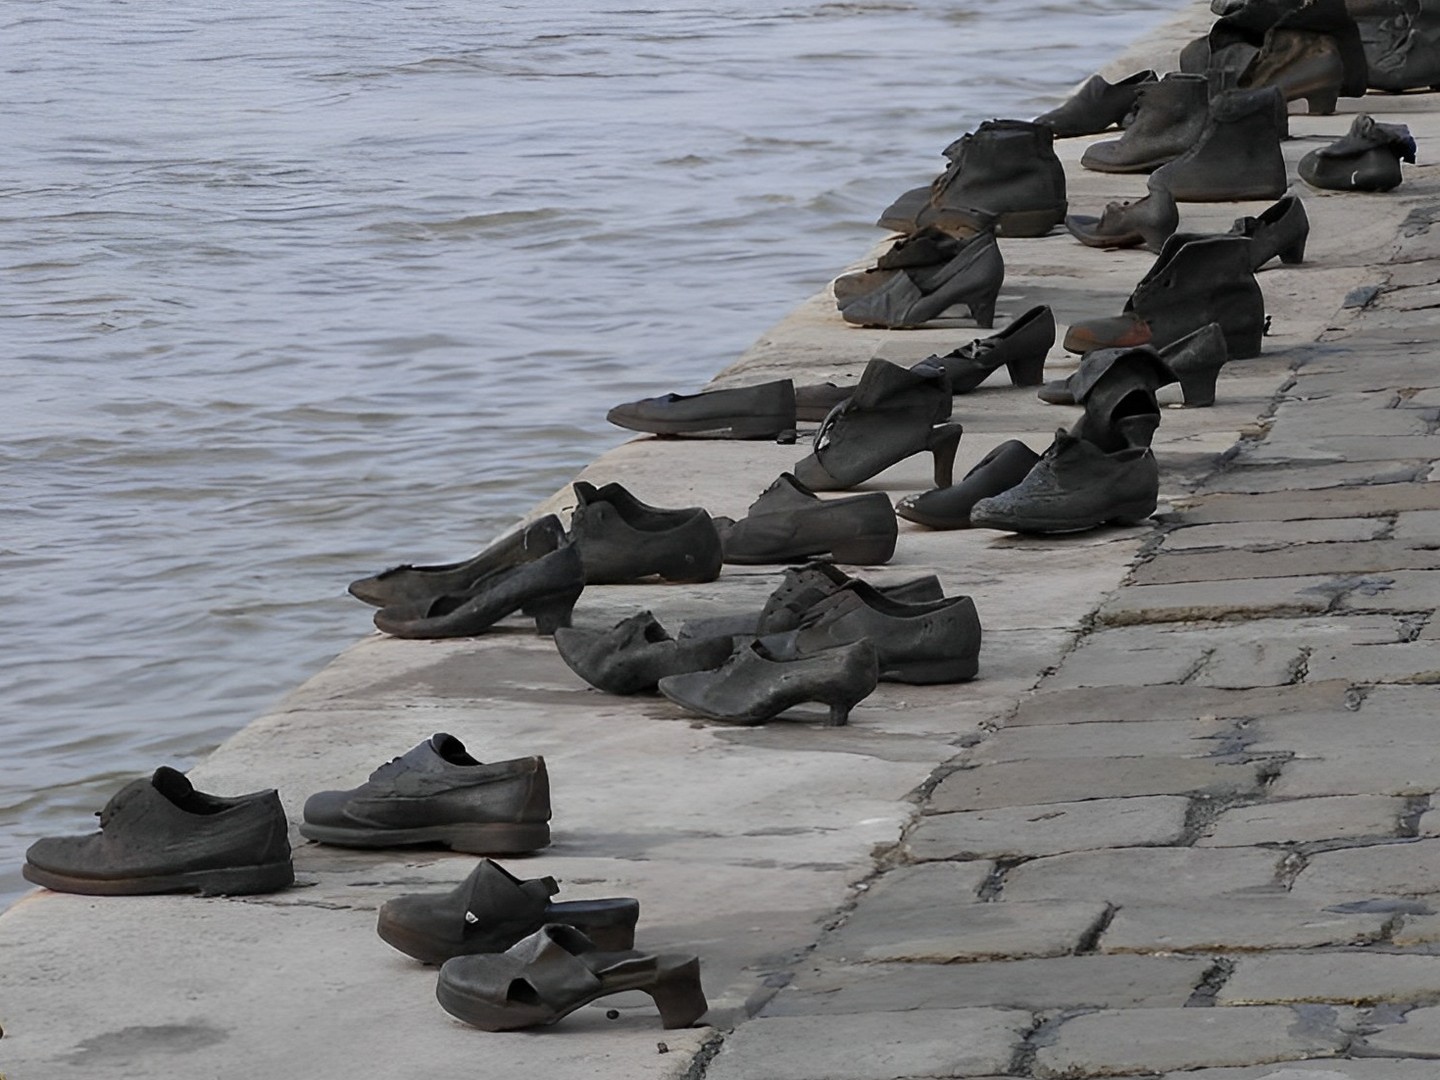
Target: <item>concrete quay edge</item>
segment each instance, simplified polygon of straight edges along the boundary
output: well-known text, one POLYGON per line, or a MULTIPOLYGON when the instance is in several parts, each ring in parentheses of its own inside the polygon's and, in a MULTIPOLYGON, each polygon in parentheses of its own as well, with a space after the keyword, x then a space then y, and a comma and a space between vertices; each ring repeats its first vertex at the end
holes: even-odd
MULTIPOLYGON (((506 865, 520 876, 556 875, 566 898, 628 894, 642 899, 641 947, 701 955, 714 1026, 666 1033, 645 998, 605 1000, 544 1033, 482 1034, 448 1018, 433 1001, 434 972, 392 952, 373 935, 374 911, 387 896, 454 884, 475 860, 439 852, 349 852, 296 841, 297 888, 268 897, 99 899, 34 892, 0 918, 0 1071, 9 1080, 181 1076, 511 1075, 860 1080, 889 1077, 1194 1077, 1206 1080, 1414 1080, 1435 1075, 1439 959, 1440 829, 1428 802, 1440 776, 1426 720, 1440 695, 1431 622, 1440 584, 1424 553, 1440 543, 1440 495, 1428 491, 1440 397, 1440 296, 1440 175, 1420 166, 1389 196, 1330 196, 1297 186, 1314 223, 1306 264, 1265 270, 1260 279, 1274 323, 1263 357, 1226 367, 1214 409, 1167 409, 1156 440, 1166 504, 1156 526, 1045 540, 903 528, 895 561, 862 574, 885 583, 928 571, 975 599, 987 632, 980 680, 951 688, 883 685, 841 730, 785 721, 745 730, 697 722, 662 700, 610 698, 588 689, 520 623, 473 640, 412 643, 369 635, 192 770, 197 786, 226 793, 277 786, 293 819, 310 791, 348 786, 436 730, 452 731, 485 760, 543 752, 554 782, 554 846, 506 865)), ((736 515, 807 447, 634 439, 594 462, 581 476, 623 482, 647 501, 736 515)), ((847 328, 821 293, 769 331, 715 383, 854 378, 872 356, 908 362, 986 334, 965 324, 903 333, 847 328)), ((1050 302, 1061 321, 1116 311, 1151 257, 1088 250, 1063 235, 1001 242, 1009 268, 1001 315, 1050 302)), ((709 586, 593 588, 579 601, 577 625, 603 626, 646 606, 665 622, 759 605, 779 568, 730 568, 709 586)), ((1002 383, 957 399, 962 471, 1007 437, 1042 446, 1076 415, 1002 383)), ((1440 138, 1440 101, 1423 95, 1345 100, 1337 117, 1293 117, 1286 163, 1344 131, 1358 110, 1410 124, 1423 150, 1440 138)), ((1075 164, 1087 139, 1058 142, 1077 213, 1144 192, 1144 178, 1087 174, 1075 164)), ((1106 67, 1109 74, 1158 67, 1211 18, 1201 3, 1106 67)), ((1265 204, 1184 205, 1182 227, 1218 231, 1265 204)), ((912 458, 865 486, 896 496, 928 487, 928 461, 912 458)), ((1047 375, 1074 365, 1056 348, 1047 375)), ((567 506, 563 491, 533 513, 567 506)))

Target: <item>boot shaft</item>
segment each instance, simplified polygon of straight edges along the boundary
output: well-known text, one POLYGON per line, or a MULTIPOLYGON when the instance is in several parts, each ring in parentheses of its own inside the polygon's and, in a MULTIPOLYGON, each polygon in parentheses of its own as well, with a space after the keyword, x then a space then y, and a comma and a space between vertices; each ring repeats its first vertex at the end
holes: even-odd
POLYGON ((1281 133, 1277 127, 1277 102, 1283 102, 1283 95, 1275 86, 1257 89, 1224 91, 1211 102, 1208 119, 1198 140, 1190 150, 1155 173, 1153 183, 1166 188, 1177 201, 1227 201, 1251 199, 1275 199, 1283 196, 1288 180, 1280 147, 1281 133))

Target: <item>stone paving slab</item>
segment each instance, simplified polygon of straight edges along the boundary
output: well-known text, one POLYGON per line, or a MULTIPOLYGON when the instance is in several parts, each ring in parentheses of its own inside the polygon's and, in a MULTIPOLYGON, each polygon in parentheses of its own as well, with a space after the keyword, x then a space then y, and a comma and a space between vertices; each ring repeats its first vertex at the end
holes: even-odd
POLYGON ((1435 571, 1398 569, 1369 574, 1338 601, 1337 609, 1341 611, 1402 611, 1430 614, 1440 605, 1440 572, 1435 571))
POLYGON ((1257 619, 1321 613, 1330 609, 1337 596, 1348 588, 1348 583, 1323 575, 1298 575, 1275 578, 1249 579, 1231 581, 1131 586, 1114 594, 1100 607, 1097 618, 1102 625, 1122 626, 1135 624, 1231 618, 1257 619))
POLYGON ((1247 956, 1237 959, 1234 971, 1216 995, 1218 1005, 1250 1005, 1283 1002, 1319 1002, 1353 1004, 1434 1000, 1440 996, 1440 956, 1392 954, 1352 951, 1247 956))
POLYGON ((1237 494, 1218 494, 1188 497, 1183 506, 1164 516, 1163 520, 1174 524, 1196 525, 1216 523, 1238 523, 1325 520, 1341 517, 1374 518, 1414 510, 1440 510, 1440 486, 1410 480, 1301 492, 1284 489, 1272 492, 1237 494))
POLYGON ((1184 834, 1189 800, 1178 795, 1121 799, 1097 799, 1088 801, 999 808, 969 812, 932 814, 923 818, 906 840, 912 857, 918 860, 992 858, 1047 855, 1090 849, 1177 843, 1184 834))
POLYGON ((1200 847, 1248 846, 1258 844, 1283 844, 1398 835, 1400 817, 1408 811, 1408 801, 1399 797, 1375 795, 1351 795, 1268 802, 1225 810, 1195 842, 1200 847))
POLYGON ((1412 1010, 1405 1014, 1402 1022, 1387 1026, 1376 1032, 1364 1035, 1360 1041, 1363 1046, 1373 1052, 1431 1059, 1440 1058, 1440 1007, 1431 1006, 1412 1010))
POLYGON ((1203 903, 1128 904, 1118 909, 1100 941, 1101 950, 1108 953, 1224 952, 1366 944, 1381 939, 1395 916, 1387 911, 1344 913, 1323 910, 1318 904, 1293 900, 1283 894, 1260 898, 1230 897, 1208 900, 1203 903))
POLYGON ((1351 575, 1410 569, 1428 570, 1440 567, 1440 551, 1418 549, 1399 541, 1371 540, 1357 543, 1314 542, 1262 551, 1235 551, 1162 554, 1142 565, 1131 576, 1132 582, 1143 585, 1328 574, 1351 575))
MULTIPOLYGON (((1400 1061, 1370 1058, 1353 1060, 1333 1059, 1315 1062, 1303 1062, 1253 1067, 1190 1070, 1166 1074, 1161 1080, 1435 1080, 1435 1066, 1429 1062, 1400 1061)), ((1143 1080, 1137 1076, 1125 1080, 1143 1080)))
POLYGON ((1035 1059, 1035 1076, 1057 1080, 1077 1076, 1117 1076, 1142 1070, 1159 1071, 1333 1056, 1347 1041, 1343 1032, 1319 1023, 1304 1023, 1294 1010, 1278 1006, 1241 1009, 1171 1009, 1106 1011, 1065 1020, 1050 1045, 1040 1046, 1035 1059))
POLYGON ((1311 856, 1307 865, 1295 878, 1291 891, 1297 896, 1348 899, 1373 896, 1413 896, 1440 892, 1440 839, 1420 839, 1318 853, 1311 856))
POLYGON ((1290 494, 1348 486, 1399 483, 1416 478, 1427 465, 1432 453, 1427 439, 1424 450, 1409 460, 1395 460, 1391 454, 1377 460, 1343 461, 1332 464, 1257 465, 1221 471, 1200 486, 1200 493, 1255 494, 1285 492, 1290 494))
POLYGON ((1007 900, 1074 898, 1104 900, 1118 905, 1142 901, 1176 903, 1249 892, 1272 891, 1280 858, 1275 851, 1250 848, 1205 849, 1181 847, 1118 849, 1071 853, 1036 859, 1017 866, 1005 876, 1003 895, 1007 900))
POLYGON ((1048 680, 1039 691, 1024 698, 1007 722, 1008 729, 1020 726, 1139 721, 1209 717, 1235 719, 1344 709, 1350 690, 1348 682, 1334 679, 1293 685, 1238 690, 1187 685, 1140 686, 1107 686, 1057 691, 1050 690, 1048 680))
POLYGON ((1307 672, 1321 679, 1343 677, 1357 684, 1392 683, 1440 683, 1440 640, 1424 640, 1411 642, 1348 646, 1316 650, 1308 659, 1307 672))
POLYGON ((991 765, 1004 762, 1032 761, 1049 759, 1124 758, 1167 756, 1180 758, 1212 756, 1222 749, 1217 741, 1233 732, 1232 724, 1218 719, 1207 718, 1191 720, 1167 720, 1104 722, 1077 724, 1037 725, 1003 729, 965 751, 964 760, 967 765, 991 765))
POLYGON ((1210 759, 1166 757, 1149 757, 1141 759, 1054 759, 1000 763, 959 770, 945 777, 934 789, 927 811, 939 813, 1070 802, 1088 799, 1184 794, 1199 792, 1234 794, 1256 790, 1260 782, 1258 765, 1247 762, 1227 762, 1210 759))
MULTIPOLYGON (((1330 542, 1354 542, 1374 540, 1391 532, 1391 528, 1385 521, 1363 518, 1334 518, 1294 522, 1244 522, 1189 526, 1176 529, 1163 537, 1162 550, 1169 552, 1212 549, 1267 550, 1330 542)), ((1401 535, 1397 525, 1393 535, 1398 539, 1411 539, 1401 535)))

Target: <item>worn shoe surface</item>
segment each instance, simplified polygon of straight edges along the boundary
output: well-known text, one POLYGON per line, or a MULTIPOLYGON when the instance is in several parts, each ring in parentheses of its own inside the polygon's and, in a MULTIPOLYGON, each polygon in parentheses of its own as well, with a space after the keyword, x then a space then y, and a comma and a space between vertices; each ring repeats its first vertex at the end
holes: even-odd
POLYGON ((1138 87, 1135 118, 1118 139, 1091 144, 1083 153, 1080 164, 1087 169, 1113 173, 1137 173, 1150 172, 1179 156, 1191 147, 1200 136, 1208 115, 1208 86, 1204 76, 1170 73, 1158 82, 1138 87))
POLYGON ((1100 216, 1068 215, 1065 221, 1066 229, 1084 245, 1099 248, 1124 248, 1144 245, 1149 250, 1158 252, 1165 239, 1176 231, 1180 218, 1174 198, 1166 188, 1152 185, 1146 197, 1132 201, 1110 202, 1100 216))
POLYGON ((580 554, 574 544, 568 544, 546 555, 482 577, 464 591, 444 595, 418 605, 385 607, 374 614, 375 627, 398 638, 429 639, 470 636, 482 633, 504 617, 520 611, 534 619, 538 634, 547 635, 569 624, 574 605, 586 583, 580 554))
POLYGON ((796 410, 797 421, 823 421, 834 408, 854 393, 857 384, 820 383, 800 386, 796 388, 797 405, 796 410))
POLYGON ((912 370, 923 365, 942 368, 948 378, 952 394, 964 394, 975 390, 995 371, 1004 365, 1014 386, 1038 385, 1042 381, 1045 358, 1056 339, 1056 325, 1053 313, 1048 306, 1040 305, 1024 312, 996 334, 970 342, 944 355, 933 355, 913 366, 912 370))
POLYGON ((725 562, 741 565, 806 561, 827 556, 840 563, 874 565, 886 563, 893 556, 898 530, 891 501, 882 491, 824 501, 790 473, 783 473, 750 506, 746 517, 740 520, 716 519, 722 535, 725 562))
POLYGON ((351 583, 347 590, 356 598, 378 607, 414 606, 450 593, 464 592, 482 577, 536 559, 557 549, 565 542, 564 527, 555 515, 551 514, 527 524, 503 537, 470 559, 454 563, 424 566, 401 565, 351 583))
POLYGON ((489 859, 482 859, 464 881, 446 892, 402 895, 389 899, 380 907, 376 933, 394 948, 426 964, 440 964, 455 956, 503 952, 547 923, 561 923, 583 931, 600 950, 613 951, 632 949, 640 902, 630 897, 551 902, 560 889, 553 876, 522 881, 489 859))
POLYGON ((1345 75, 1345 68, 1338 44, 1331 35, 1308 31, 1274 28, 1266 34, 1262 48, 1239 78, 1239 86, 1245 88, 1276 87, 1287 102, 1304 98, 1310 115, 1334 114, 1345 75))
POLYGON ((1058 138, 1097 134, 1122 123, 1135 105, 1137 91, 1143 85, 1158 81, 1154 70, 1142 70, 1112 84, 1096 73, 1086 80, 1075 93, 1060 106, 1036 118, 1034 122, 1048 125, 1058 138))
POLYGON ((586 585, 620 584, 653 577, 676 583, 700 583, 712 581, 719 575, 722 559, 720 541, 710 514, 702 508, 664 509, 645 504, 616 482, 599 488, 582 480, 572 484, 578 503, 571 516, 570 536, 582 560, 586 585))
POLYGON ((1285 192, 1288 182, 1280 145, 1283 133, 1277 125, 1277 117, 1283 114, 1275 87, 1224 91, 1211 100, 1208 118, 1193 146, 1154 173, 1150 184, 1167 189, 1177 202, 1234 201, 1280 198, 1285 192))
POLYGON ((1402 179, 1400 161, 1415 163, 1417 146, 1406 125, 1379 123, 1366 113, 1356 116, 1349 133, 1334 143, 1306 154, 1298 164, 1298 174, 1307 184, 1320 189, 1347 191, 1388 191, 1399 185, 1402 179))
POLYGON ((1039 459, 1039 455, 1019 440, 1010 440, 999 445, 976 464, 958 484, 905 497, 895 507, 898 516, 934 529, 957 529, 970 527, 970 510, 980 499, 1001 493, 1021 482, 1039 459))
POLYGON ((458 738, 439 733, 372 772, 366 783, 352 789, 317 792, 305 802, 300 833, 311 840, 350 847, 373 848, 435 843, 473 854, 517 854, 537 850, 550 844, 550 796, 548 778, 543 757, 528 757, 487 764, 471 758, 458 738))
POLYGON ((933 183, 928 205, 920 211, 917 220, 921 227, 935 222, 947 212, 966 218, 976 211, 993 216, 993 233, 1005 237, 1041 237, 1064 219, 1066 208, 1066 187, 1063 169, 1053 147, 1054 131, 1049 125, 1015 120, 990 120, 959 139, 945 151, 952 165, 933 183))
POLYGON ((727 661, 733 649, 732 639, 727 636, 680 640, 673 638, 649 611, 643 611, 622 621, 606 632, 569 628, 556 630, 555 641, 560 656, 573 671, 590 685, 609 694, 630 695, 654 690, 659 679, 665 676, 715 668, 727 661))
POLYGON ((609 422, 625 429, 662 435, 688 434, 741 439, 772 438, 782 441, 793 441, 795 434, 795 387, 789 378, 752 386, 708 391, 690 395, 669 394, 615 406, 606 414, 609 422))
POLYGON ((670 676, 660 681, 660 693, 684 708, 715 720, 745 725, 761 724, 802 703, 817 702, 830 706, 827 726, 846 725, 851 709, 873 691, 878 683, 877 649, 867 640, 783 659, 771 655, 759 640, 738 648, 728 662, 715 670, 670 676))
POLYGON ((964 304, 981 328, 993 326, 995 304, 1004 278, 1004 263, 992 232, 981 232, 972 237, 951 260, 936 267, 879 271, 876 287, 864 292, 846 292, 846 299, 841 300, 837 290, 837 305, 844 320, 853 325, 901 329, 918 327, 942 314, 951 307, 964 304))
POLYGON ((86 836, 50 837, 39 839, 29 847, 22 873, 27 880, 53 890, 90 895, 131 895, 184 892, 206 895, 235 895, 271 892, 290 886, 294 877, 285 815, 277 793, 272 789, 230 798, 198 792, 183 774, 163 765, 150 778, 129 782, 99 811, 100 831, 86 836))
POLYGON ((1091 367, 1076 374, 1081 376, 1076 393, 1084 412, 1069 433, 1090 443, 1109 453, 1132 447, 1149 447, 1162 418, 1155 393, 1159 387, 1175 381, 1175 377, 1151 346, 1142 346, 1134 349, 1099 350, 1085 356, 1091 367))
POLYGON ((1229 358, 1223 331, 1218 322, 1209 324, 1174 342, 1160 351, 1160 358, 1175 376, 1182 388, 1184 406, 1189 407, 1206 407, 1214 404, 1218 374, 1229 358))
POLYGON ((1353 1, 1347 4, 1357 24, 1367 65, 1368 88, 1390 92, 1430 88, 1440 85, 1440 3, 1435 0, 1372 0, 1358 4, 1353 1))
POLYGON ((1014 532, 1041 534, 1085 531, 1109 522, 1135 524, 1153 514, 1158 500, 1158 466, 1149 447, 1133 447, 1110 453, 1061 429, 1052 445, 1020 484, 1001 494, 979 501, 971 511, 972 525, 1014 532))

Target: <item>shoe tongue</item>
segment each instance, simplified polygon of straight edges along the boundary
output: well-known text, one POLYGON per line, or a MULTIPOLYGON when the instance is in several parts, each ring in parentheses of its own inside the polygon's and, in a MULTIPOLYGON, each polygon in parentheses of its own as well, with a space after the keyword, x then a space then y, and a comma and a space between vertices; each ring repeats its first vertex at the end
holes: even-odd
POLYGON ((465 766, 473 766, 482 764, 467 753, 463 743, 457 738, 444 732, 433 735, 429 742, 430 748, 441 758, 452 765, 465 766))

